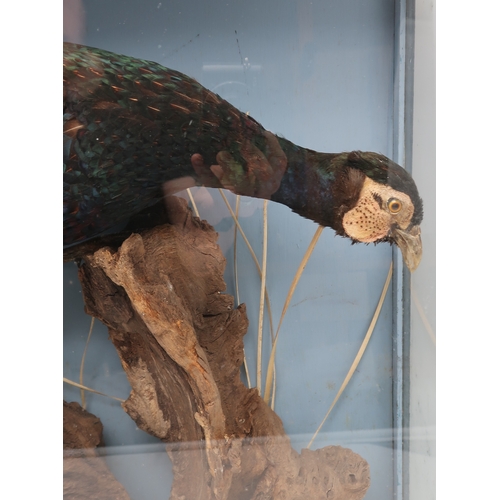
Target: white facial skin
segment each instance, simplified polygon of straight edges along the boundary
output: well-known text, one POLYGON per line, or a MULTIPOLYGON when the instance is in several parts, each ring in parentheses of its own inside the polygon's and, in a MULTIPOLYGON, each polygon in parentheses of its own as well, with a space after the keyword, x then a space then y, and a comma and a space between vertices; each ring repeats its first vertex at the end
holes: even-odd
POLYGON ((355 207, 346 213, 343 218, 342 225, 347 235, 353 239, 361 242, 370 243, 386 237, 394 225, 404 230, 409 226, 413 215, 414 208, 409 196, 388 186, 380 184, 367 177, 364 182, 359 199, 355 207), (382 201, 377 201, 376 196, 382 201))

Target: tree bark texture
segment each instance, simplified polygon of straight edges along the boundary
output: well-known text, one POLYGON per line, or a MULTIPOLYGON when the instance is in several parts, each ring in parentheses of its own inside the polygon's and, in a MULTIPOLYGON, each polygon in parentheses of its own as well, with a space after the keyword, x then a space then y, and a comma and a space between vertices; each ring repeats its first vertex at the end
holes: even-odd
POLYGON ((169 444, 167 450, 173 463, 174 479, 171 492, 165 492, 165 498, 173 499, 236 500, 267 499, 293 500, 306 499, 356 500, 363 499, 369 485, 369 466, 365 460, 350 450, 335 445, 314 451, 304 449, 300 455, 292 448, 279 417, 265 404, 255 389, 247 389, 239 378, 243 358, 243 339, 248 323, 244 304, 235 309, 232 297, 222 293, 225 289, 223 275, 225 260, 217 245, 217 234, 207 223, 192 216, 183 199, 170 199, 169 211, 171 223, 131 235, 117 250, 106 247, 84 257, 79 270, 87 313, 101 319, 108 329, 132 388, 130 396, 122 406, 140 428, 169 444))

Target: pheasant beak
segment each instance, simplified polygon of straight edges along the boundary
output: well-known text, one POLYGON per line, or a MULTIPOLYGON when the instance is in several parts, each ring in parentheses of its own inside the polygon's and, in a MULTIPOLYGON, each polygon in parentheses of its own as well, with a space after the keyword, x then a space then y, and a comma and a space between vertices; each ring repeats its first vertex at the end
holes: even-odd
POLYGON ((422 245, 420 233, 420 226, 414 226, 408 231, 403 230, 395 227, 392 232, 392 237, 402 252, 403 258, 409 270, 412 272, 416 270, 421 260, 422 254, 422 245))

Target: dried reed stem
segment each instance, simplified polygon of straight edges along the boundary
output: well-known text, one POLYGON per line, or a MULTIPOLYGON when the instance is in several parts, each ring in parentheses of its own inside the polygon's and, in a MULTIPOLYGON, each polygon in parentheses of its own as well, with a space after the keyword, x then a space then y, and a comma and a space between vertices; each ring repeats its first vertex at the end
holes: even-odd
POLYGON ((194 212, 196 217, 200 218, 196 203, 195 204, 194 198, 189 187, 186 190, 189 198, 191 202, 194 212))
POLYGON ((290 303, 292 297, 299 280, 310 257, 324 228, 323 226, 318 226, 316 231, 302 260, 298 267, 287 296, 285 302, 273 343, 267 371, 264 397, 264 401, 269 404, 271 385, 273 378, 274 367, 276 352, 276 348, 281 325, 290 303))
POLYGON ((267 264, 267 245, 268 223, 267 216, 268 200, 264 200, 263 209, 263 239, 262 260, 261 289, 259 305, 259 318, 258 325, 257 348, 257 388, 259 395, 261 394, 262 374, 262 351, 263 329, 264 307, 266 286, 267 264))
MULTIPOLYGON (((79 376, 80 384, 83 385, 83 381, 84 365, 86 357, 87 350, 90 340, 94 325, 95 318, 92 317, 86 342, 80 366, 80 371, 79 376)), ((82 389, 80 392, 81 400, 82 404, 81 405, 83 409, 86 409, 85 391, 82 389)))
POLYGON ((91 392, 120 402, 123 403, 126 401, 123 399, 107 395, 107 394, 100 392, 90 388, 78 383, 72 381, 64 377, 63 378, 63 382, 81 389, 85 391, 91 392))
POLYGON ((350 380, 360 361, 365 351, 374 329, 387 293, 388 288, 392 277, 393 265, 391 262, 387 277, 378 303, 370 324, 362 343, 354 360, 337 394, 325 416, 307 446, 309 449, 318 434, 350 380))

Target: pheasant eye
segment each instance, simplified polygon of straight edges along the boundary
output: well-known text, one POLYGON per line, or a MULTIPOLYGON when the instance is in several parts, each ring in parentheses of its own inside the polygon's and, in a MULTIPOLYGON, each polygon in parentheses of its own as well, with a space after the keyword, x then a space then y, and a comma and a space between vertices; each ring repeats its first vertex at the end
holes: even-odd
POLYGON ((401 210, 402 206, 402 202, 399 200, 395 198, 391 198, 390 200, 389 198, 387 205, 389 209, 390 212, 394 214, 398 213, 401 210))

